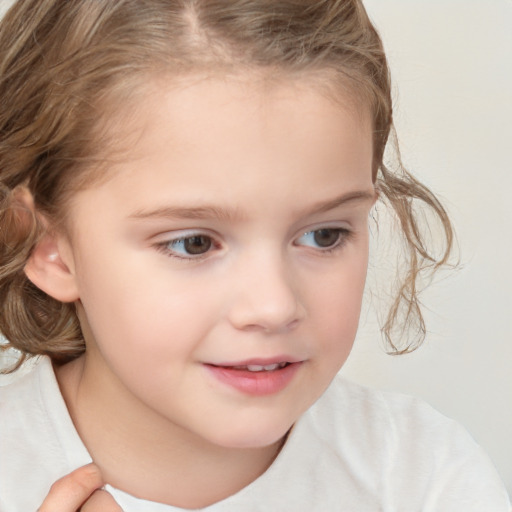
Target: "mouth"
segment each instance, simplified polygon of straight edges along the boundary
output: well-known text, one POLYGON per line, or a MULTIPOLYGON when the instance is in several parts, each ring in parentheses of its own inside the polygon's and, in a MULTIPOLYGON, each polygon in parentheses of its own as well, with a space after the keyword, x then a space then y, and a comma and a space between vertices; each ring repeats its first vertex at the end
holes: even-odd
POLYGON ((284 390, 292 381, 299 370, 303 366, 303 361, 290 361, 284 360, 272 362, 264 361, 257 361, 243 362, 232 364, 206 364, 204 365, 215 379, 223 385, 247 395, 257 396, 272 395, 284 390))
POLYGON ((275 363, 263 365, 253 364, 242 365, 228 366, 223 366, 224 368, 228 368, 233 370, 237 370, 253 372, 274 371, 284 368, 290 364, 292 364, 288 362, 278 362, 280 363, 275 363))

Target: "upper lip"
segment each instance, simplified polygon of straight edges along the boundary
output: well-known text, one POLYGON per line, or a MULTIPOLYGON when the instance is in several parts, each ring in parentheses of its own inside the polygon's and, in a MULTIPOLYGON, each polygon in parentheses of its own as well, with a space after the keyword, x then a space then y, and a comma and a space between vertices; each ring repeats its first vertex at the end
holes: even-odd
POLYGON ((252 365, 257 366, 265 366, 282 363, 296 363, 301 362, 304 360, 293 356, 286 355, 282 355, 274 357, 266 358, 252 358, 243 360, 235 361, 217 362, 213 362, 205 363, 213 366, 226 367, 240 367, 252 365))

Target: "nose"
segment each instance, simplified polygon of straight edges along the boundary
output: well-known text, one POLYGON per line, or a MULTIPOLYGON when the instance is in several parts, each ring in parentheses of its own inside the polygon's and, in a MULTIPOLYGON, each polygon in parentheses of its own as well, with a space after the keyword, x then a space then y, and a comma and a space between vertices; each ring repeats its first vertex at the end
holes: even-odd
POLYGON ((234 285, 236 292, 233 297, 229 313, 230 322, 237 329, 248 331, 261 331, 269 334, 286 332, 295 328, 305 316, 305 310, 299 298, 299 284, 292 274, 290 267, 282 256, 260 253, 239 263, 239 268, 234 277, 236 281, 234 285))

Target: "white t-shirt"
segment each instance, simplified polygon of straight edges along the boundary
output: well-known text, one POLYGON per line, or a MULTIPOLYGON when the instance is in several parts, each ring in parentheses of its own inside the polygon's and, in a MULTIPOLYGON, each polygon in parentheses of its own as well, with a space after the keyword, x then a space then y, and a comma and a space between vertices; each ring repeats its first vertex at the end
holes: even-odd
MULTIPOLYGON (((314 511, 383 512, 509 512, 510 506, 506 491, 489 459, 460 425, 442 416, 427 405, 414 398, 367 389, 337 377, 327 391, 297 422, 281 452, 269 469, 255 481, 234 495, 202 510, 210 512, 310 512, 314 511)), ((0 512, 33 512, 40 506, 52 483, 78 467, 91 462, 91 458, 74 427, 62 397, 49 358, 42 358, 32 371, 0 389, 0 512)), ((125 512, 169 512, 183 510, 172 506, 144 501, 107 486, 108 490, 125 512)))

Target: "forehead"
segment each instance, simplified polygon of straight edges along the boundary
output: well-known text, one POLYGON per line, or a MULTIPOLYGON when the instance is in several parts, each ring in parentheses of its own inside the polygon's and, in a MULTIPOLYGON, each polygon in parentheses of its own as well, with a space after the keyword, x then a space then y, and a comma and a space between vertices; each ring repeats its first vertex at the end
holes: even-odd
POLYGON ((106 136, 111 142, 111 151, 116 156, 107 160, 114 163, 119 159, 120 168, 124 168, 125 158, 130 160, 143 156, 152 145, 156 151, 159 142, 172 144, 173 150, 179 153, 187 146, 196 148, 200 146, 204 149, 217 147, 216 155, 224 146, 222 142, 234 144, 236 140, 265 138, 270 148, 274 143, 284 144, 298 138, 307 136, 312 145, 328 145, 332 138, 328 136, 329 130, 334 137, 341 125, 349 123, 352 131, 371 141, 372 121, 369 108, 350 89, 321 74, 286 75, 278 73, 251 71, 245 74, 199 74, 169 79, 166 75, 148 80, 129 101, 119 107, 109 119, 105 127, 106 136), (293 131, 283 131, 286 124, 293 126, 293 131), (314 130, 320 126, 325 130, 314 130), (327 129, 330 124, 333 130, 327 129))
POLYGON ((163 77, 148 84, 144 92, 111 123, 109 136, 115 147, 115 157, 107 159, 106 182, 92 187, 103 187, 119 197, 130 198, 130 207, 144 209, 146 201, 166 203, 179 201, 193 203, 199 200, 236 202, 238 197, 248 198, 261 195, 297 193, 306 181, 314 182, 319 195, 329 194, 333 181, 344 182, 341 192, 371 188, 372 132, 370 114, 355 101, 352 95, 338 89, 334 96, 333 88, 315 79, 295 78, 261 79, 257 77, 190 76, 178 81, 167 82, 163 77))

